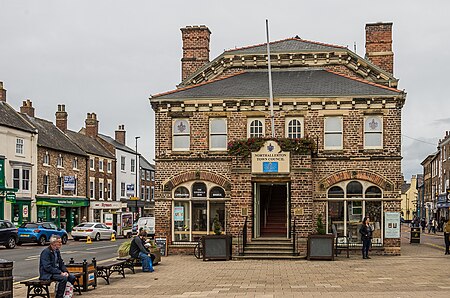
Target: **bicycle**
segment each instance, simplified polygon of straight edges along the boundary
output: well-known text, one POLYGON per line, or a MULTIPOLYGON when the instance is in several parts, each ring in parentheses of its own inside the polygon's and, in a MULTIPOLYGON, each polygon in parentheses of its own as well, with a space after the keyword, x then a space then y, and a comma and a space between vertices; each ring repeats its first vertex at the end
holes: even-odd
POLYGON ((198 259, 202 259, 203 257, 203 253, 202 238, 200 238, 194 248, 194 256, 198 259))

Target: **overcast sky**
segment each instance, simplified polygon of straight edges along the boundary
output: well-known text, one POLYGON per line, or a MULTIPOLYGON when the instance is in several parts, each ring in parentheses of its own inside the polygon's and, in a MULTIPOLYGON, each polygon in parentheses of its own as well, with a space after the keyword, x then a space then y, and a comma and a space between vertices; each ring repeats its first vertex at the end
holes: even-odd
POLYGON ((112 136, 120 123, 124 124, 127 132, 127 146, 134 148, 134 136, 141 136, 138 149, 151 163, 154 156, 154 115, 148 101, 149 95, 171 90, 180 82, 181 36, 180 28, 189 25, 207 25, 211 31, 211 60, 227 49, 265 42, 265 18, 269 19, 271 41, 297 36, 305 39, 346 46, 352 49, 356 41, 359 56, 364 56, 365 23, 393 22, 394 76, 400 79, 399 88, 407 91, 407 100, 403 109, 402 146, 403 158, 402 169, 407 181, 414 174, 423 172, 419 163, 436 150, 437 141, 450 129, 450 82, 447 68, 450 63, 450 24, 449 20, 450 1, 394 1, 390 0, 366 1, 334 1, 330 0, 314 1, 233 1, 189 1, 181 0, 157 1, 27 0, 0 0, 0 79, 8 91, 6 100, 17 110, 24 99, 31 98, 38 117, 54 121, 57 104, 65 104, 69 117, 68 128, 77 131, 83 126, 87 112, 97 112, 100 132, 112 136))

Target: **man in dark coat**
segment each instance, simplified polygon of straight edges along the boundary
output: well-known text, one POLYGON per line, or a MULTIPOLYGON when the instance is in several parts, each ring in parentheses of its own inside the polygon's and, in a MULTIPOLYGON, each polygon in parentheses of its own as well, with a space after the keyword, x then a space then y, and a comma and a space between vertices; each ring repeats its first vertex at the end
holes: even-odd
POLYGON ((141 230, 137 236, 132 240, 129 252, 130 256, 134 258, 139 258, 141 259, 142 267, 143 272, 153 272, 154 270, 152 264, 152 260, 151 255, 149 251, 144 245, 144 241, 146 236, 146 231, 142 230, 141 230))
POLYGON ((64 294, 67 282, 68 281, 73 284, 74 284, 76 277, 69 273, 61 257, 60 250, 62 244, 61 237, 57 235, 52 235, 49 240, 51 244, 41 252, 39 266, 40 280, 50 280, 58 282, 57 292, 56 293, 55 298, 62 298, 64 294))

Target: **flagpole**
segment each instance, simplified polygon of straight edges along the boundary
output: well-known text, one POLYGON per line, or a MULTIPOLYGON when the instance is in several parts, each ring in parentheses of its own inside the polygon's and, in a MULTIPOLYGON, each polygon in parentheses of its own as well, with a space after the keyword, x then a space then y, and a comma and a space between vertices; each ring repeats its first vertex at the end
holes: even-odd
POLYGON ((269 30, 268 21, 266 18, 266 30, 267 44, 268 64, 268 68, 269 88, 269 92, 270 108, 271 128, 271 133, 273 139, 275 136, 274 118, 273 101, 272 81, 271 68, 270 46, 269 43, 269 30))

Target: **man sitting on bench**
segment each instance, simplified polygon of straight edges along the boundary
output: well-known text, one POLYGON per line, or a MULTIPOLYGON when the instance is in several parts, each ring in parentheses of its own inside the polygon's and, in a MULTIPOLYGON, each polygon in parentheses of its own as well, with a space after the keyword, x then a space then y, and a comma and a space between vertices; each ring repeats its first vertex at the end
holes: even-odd
POLYGON ((142 271, 145 272, 153 272, 154 270, 152 265, 152 261, 150 252, 145 248, 144 243, 145 238, 147 234, 145 230, 141 230, 137 236, 135 236, 131 243, 130 249, 129 252, 130 256, 137 259, 138 258, 142 259, 141 260, 142 266, 142 271))
POLYGON ((58 282, 57 292, 56 293, 55 298, 63 298, 65 290, 67 281, 74 284, 76 277, 69 273, 61 257, 60 250, 62 244, 61 237, 57 235, 52 235, 49 240, 51 244, 41 252, 39 266, 40 280, 50 280, 58 282))

